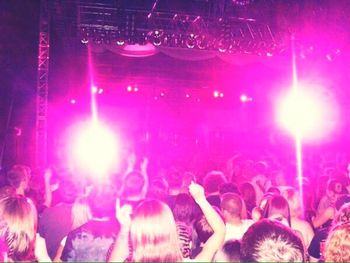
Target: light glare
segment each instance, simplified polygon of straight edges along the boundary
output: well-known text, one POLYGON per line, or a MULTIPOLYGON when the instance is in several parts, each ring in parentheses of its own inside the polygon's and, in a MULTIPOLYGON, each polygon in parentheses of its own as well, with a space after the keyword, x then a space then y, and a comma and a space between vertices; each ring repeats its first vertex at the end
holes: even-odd
POLYGON ((72 158, 77 169, 83 171, 92 176, 96 177, 106 176, 116 164, 118 148, 117 142, 114 134, 108 128, 97 122, 94 122, 82 125, 77 128, 72 138, 72 158))
POLYGON ((335 104, 321 93, 321 89, 317 90, 306 87, 299 87, 301 88, 291 90, 284 97, 279 100, 277 108, 277 117, 279 124, 290 132, 295 136, 299 136, 303 139, 317 139, 324 136, 332 131, 337 120, 337 108, 335 104))

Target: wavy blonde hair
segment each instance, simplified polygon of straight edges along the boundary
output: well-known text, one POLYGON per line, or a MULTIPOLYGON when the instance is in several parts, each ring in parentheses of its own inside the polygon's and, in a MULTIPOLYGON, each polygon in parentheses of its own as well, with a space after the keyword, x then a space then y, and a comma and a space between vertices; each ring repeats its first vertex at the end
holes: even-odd
POLYGON ((6 223, 7 227, 2 231, 5 233, 1 233, 4 237, 9 250, 7 255, 14 261, 25 261, 32 260, 33 258, 34 245, 35 241, 37 225, 37 212, 35 207, 31 200, 23 196, 11 196, 0 199, 0 215, 2 216, 2 220, 6 223))
POLYGON ((147 200, 140 204, 135 211, 131 225, 130 235, 133 251, 133 256, 132 260, 136 262, 179 262, 183 261, 175 221, 172 213, 169 207, 163 202, 156 200, 147 200))
POLYGON ((345 224, 340 224, 334 227, 329 234, 327 240, 326 239, 325 260, 327 262, 350 262, 350 224, 348 223, 343 223, 345 224))
POLYGON ((72 229, 79 228, 77 227, 81 226, 90 220, 92 217, 90 206, 89 206, 87 197, 83 196, 78 196, 80 197, 77 197, 72 207, 72 229))

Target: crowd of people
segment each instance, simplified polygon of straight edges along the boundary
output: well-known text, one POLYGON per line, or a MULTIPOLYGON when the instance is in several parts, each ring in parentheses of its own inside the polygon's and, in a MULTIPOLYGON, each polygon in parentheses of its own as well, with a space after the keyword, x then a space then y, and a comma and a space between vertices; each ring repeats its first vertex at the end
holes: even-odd
POLYGON ((91 182, 48 169, 43 173, 32 171, 28 166, 16 164, 2 173, 0 196, 0 260, 5 261, 63 262, 180 262, 184 261, 219 262, 350 262, 350 186, 346 161, 339 163, 321 161, 305 168, 305 177, 300 183, 296 179, 294 166, 289 169, 276 158, 263 157, 255 161, 241 154, 237 154, 218 169, 211 169, 202 175, 191 172, 181 167, 170 165, 151 175, 148 163, 152 161, 144 157, 138 166, 135 155, 131 154, 127 160, 127 168, 122 172, 110 176, 108 182, 91 182))

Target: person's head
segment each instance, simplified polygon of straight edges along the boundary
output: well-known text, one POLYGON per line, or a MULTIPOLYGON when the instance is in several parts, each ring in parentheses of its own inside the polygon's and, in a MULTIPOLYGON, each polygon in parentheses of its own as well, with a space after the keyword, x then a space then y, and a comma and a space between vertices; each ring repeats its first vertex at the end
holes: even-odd
POLYGON ((239 191, 237 185, 233 183, 226 183, 222 184, 219 188, 219 192, 221 196, 222 195, 226 193, 234 193, 239 194, 239 191))
POLYGON ((251 183, 248 182, 244 182, 240 187, 240 191, 241 195, 247 206, 256 205, 256 193, 254 187, 251 183))
POLYGON ((243 236, 241 242, 240 256, 241 262, 304 262, 304 247, 301 240, 291 229, 276 221, 266 219, 262 219, 251 226, 243 236))
POLYGON ((59 183, 58 194, 62 202, 66 203, 67 204, 73 204, 75 200, 78 195, 78 188, 71 178, 62 178, 59 183))
POLYGON ((283 197, 287 200, 290 210, 291 216, 294 217, 300 216, 302 212, 301 210, 300 199, 299 193, 293 188, 291 187, 287 187, 282 193, 283 197))
POLYGON ((183 193, 177 195, 175 201, 173 209, 173 214, 176 221, 179 221, 184 222, 188 224, 192 221, 194 214, 194 206, 193 199, 187 194, 183 193))
POLYGON ((9 185, 17 189, 21 189, 24 191, 28 189, 31 176, 31 171, 29 167, 24 165, 14 165, 11 169, 7 174, 7 180, 9 185))
POLYGON ((219 191, 220 186, 225 183, 226 183, 226 179, 224 175, 221 171, 211 171, 204 177, 203 182, 203 186, 207 194, 209 194, 218 193, 219 191))
POLYGON ((214 258, 214 262, 240 262, 240 248, 241 242, 238 240, 230 240, 226 241, 221 249, 217 251, 214 258))
POLYGON ((268 201, 263 212, 263 218, 267 218, 269 219, 281 221, 283 223, 287 226, 291 226, 290 215, 290 211, 289 206, 287 201, 283 196, 279 195, 273 195, 268 201))
POLYGON ((150 186, 148 192, 148 197, 152 199, 157 199, 165 201, 168 196, 168 185, 167 181, 163 178, 157 178, 151 181, 150 186))
POLYGON ((350 203, 350 195, 342 195, 338 197, 335 203, 335 207, 337 211, 339 211, 343 205, 348 204, 346 203, 350 203))
POLYGON ((152 200, 154 199, 144 201, 137 207, 133 214, 130 231, 130 237, 133 250, 133 260, 136 262, 175 262, 182 261, 182 256, 180 248, 180 244, 176 228, 176 224, 172 213, 169 207, 164 203, 158 200, 152 200))
POLYGON ((88 197, 88 203, 92 213, 93 217, 101 218, 106 217, 114 218, 115 216, 115 194, 116 196, 115 190, 112 186, 108 185, 102 185, 98 186, 95 186, 91 191, 88 197))
POLYGON ((7 224, 4 233, 1 233, 5 240, 8 248, 8 256, 14 261, 28 261, 32 259, 37 227, 37 212, 35 207, 31 200, 23 196, 18 195, 6 197, 0 200, 0 215, 2 215, 2 220, 7 224))
POLYGON ((256 175, 266 175, 267 173, 268 168, 268 164, 264 161, 261 161, 257 162, 254 166, 254 170, 256 175))
POLYGON ((135 171, 128 173, 124 179, 122 189, 123 189, 122 194, 123 198, 127 199, 131 197, 136 197, 140 195, 144 186, 145 182, 144 176, 139 172, 138 171, 135 171))
POLYGON ((240 219, 242 218, 242 214, 243 202, 241 198, 238 194, 231 193, 227 193, 222 196, 221 203, 221 210, 226 221, 230 221, 232 219, 236 218, 240 219))
POLYGON ((328 262, 350 262, 350 223, 342 223, 344 224, 339 224, 332 228, 332 229, 328 236, 326 241, 325 252, 325 261, 328 262))
POLYGON ((281 194, 281 193, 278 187, 272 186, 265 192, 270 193, 277 194, 277 195, 281 194))
POLYGON ((84 224, 89 221, 92 217, 92 215, 91 210, 89 206, 87 197, 83 196, 78 196, 80 197, 77 197, 72 207, 72 229, 74 229, 84 224))
POLYGON ((340 208, 335 215, 334 219, 333 220, 333 226, 335 226, 339 224, 350 223, 350 203, 345 203, 344 205, 340 207, 340 208))
POLYGON ((167 181, 168 181, 169 189, 172 192, 178 192, 181 188, 183 184, 183 176, 179 168, 174 166, 172 167, 171 167, 166 175, 167 181))
POLYGON ((330 179, 327 184, 327 195, 334 203, 338 197, 343 194, 343 186, 341 182, 341 181, 334 179, 330 179))

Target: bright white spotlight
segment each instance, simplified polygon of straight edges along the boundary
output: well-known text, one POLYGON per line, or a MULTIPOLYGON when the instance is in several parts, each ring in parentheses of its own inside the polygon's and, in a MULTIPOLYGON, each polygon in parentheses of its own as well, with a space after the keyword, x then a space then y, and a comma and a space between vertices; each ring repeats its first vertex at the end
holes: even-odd
POLYGON ((116 138, 112 131, 103 125, 97 122, 91 122, 91 123, 79 125, 73 135, 71 142, 71 151, 74 164, 79 171, 82 171, 88 175, 100 178, 108 175, 108 174, 115 167, 118 155, 118 146, 116 138))
POLYGON ((292 89, 282 98, 278 101, 277 110, 277 119, 280 125, 296 136, 298 136, 303 139, 309 140, 318 139, 330 133, 336 124, 338 114, 336 104, 330 98, 325 95, 327 93, 322 93, 322 89, 313 89, 306 87, 299 87, 296 89, 292 89))
POLYGON ((98 88, 96 86, 92 86, 91 88, 91 92, 94 94, 96 94, 98 92, 98 88))
POLYGON ((218 98, 220 96, 220 92, 216 90, 213 92, 213 97, 216 98, 218 98))

